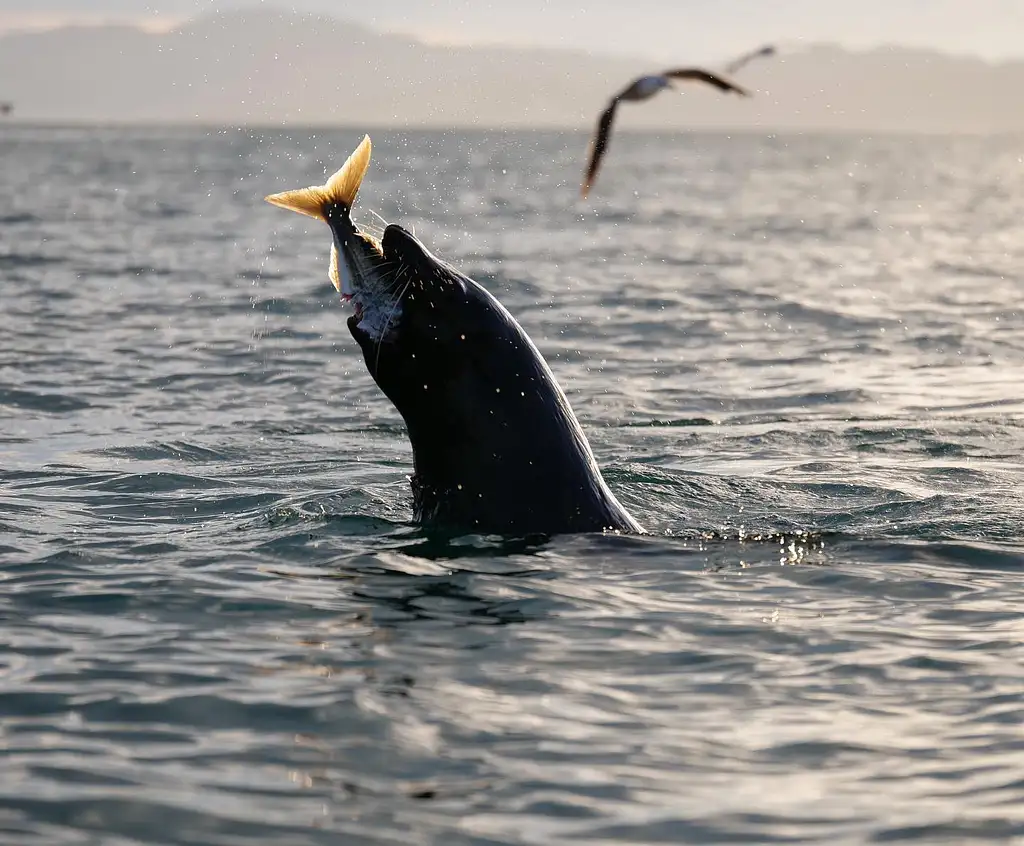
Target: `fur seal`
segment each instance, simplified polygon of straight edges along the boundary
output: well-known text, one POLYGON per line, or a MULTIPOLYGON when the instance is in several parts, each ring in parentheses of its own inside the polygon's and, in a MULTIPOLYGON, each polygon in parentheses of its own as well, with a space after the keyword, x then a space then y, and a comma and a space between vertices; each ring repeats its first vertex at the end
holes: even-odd
POLYGON ((344 300, 352 301, 354 312, 346 321, 373 379, 404 419, 413 451, 414 473, 411 478, 415 521, 440 528, 503 535, 526 535, 611 530, 635 533, 643 531, 606 486, 584 433, 545 360, 518 322, 487 289, 432 254, 418 239, 396 223, 387 225, 380 240, 356 228, 350 213, 370 160, 371 142, 367 135, 342 167, 322 185, 270 195, 269 203, 327 222, 333 235, 329 277, 344 300))

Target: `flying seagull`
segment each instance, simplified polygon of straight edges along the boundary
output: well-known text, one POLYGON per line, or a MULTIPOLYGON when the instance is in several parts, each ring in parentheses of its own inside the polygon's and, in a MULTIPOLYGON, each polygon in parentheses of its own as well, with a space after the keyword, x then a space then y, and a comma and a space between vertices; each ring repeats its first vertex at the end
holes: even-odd
POLYGON ((749 92, 723 76, 701 68, 692 67, 668 70, 660 74, 643 76, 636 79, 628 86, 613 97, 610 103, 599 119, 596 132, 591 143, 590 157, 581 191, 583 198, 587 197, 595 179, 601 160, 607 146, 611 128, 618 104, 624 101, 638 101, 648 99, 663 89, 671 87, 674 80, 699 81, 713 86, 725 93, 733 92, 743 96, 749 96, 749 92))
POLYGON ((738 57, 724 67, 727 74, 735 74, 744 66, 751 61, 758 58, 772 56, 776 54, 776 49, 774 45, 766 45, 738 57))

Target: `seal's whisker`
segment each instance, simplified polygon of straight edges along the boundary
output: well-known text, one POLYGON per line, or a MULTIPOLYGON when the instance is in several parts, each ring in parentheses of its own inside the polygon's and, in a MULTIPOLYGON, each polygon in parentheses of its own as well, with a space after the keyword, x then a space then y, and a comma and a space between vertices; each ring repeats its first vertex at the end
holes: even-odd
POLYGON ((371 208, 367 208, 366 211, 378 218, 381 224, 382 232, 388 225, 388 221, 381 215, 371 208))
POLYGON ((384 228, 386 227, 379 225, 375 222, 360 224, 361 228, 370 235, 379 243, 383 236, 384 228))
MULTIPOLYGON (((397 309, 400 304, 405 292, 413 280, 411 274, 394 300, 391 310, 389 312, 380 336, 377 342, 375 369, 379 368, 379 364, 381 345, 397 309)), ((409 268, 402 268, 402 273, 408 273, 409 268)))
POLYGON ((385 261, 381 263, 379 279, 376 289, 376 293, 386 299, 390 299, 398 285, 397 280, 402 270, 401 262, 393 261, 385 261))

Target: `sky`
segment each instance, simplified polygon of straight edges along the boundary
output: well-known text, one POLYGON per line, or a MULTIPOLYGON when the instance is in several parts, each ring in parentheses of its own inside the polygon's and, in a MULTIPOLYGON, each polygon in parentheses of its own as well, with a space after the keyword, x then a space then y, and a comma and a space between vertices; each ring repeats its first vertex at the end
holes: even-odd
POLYGON ((765 40, 785 44, 827 41, 857 47, 891 44, 930 48, 993 59, 1024 58, 1024 0, 719 0, 559 0, 393 0, 375 5, 359 0, 83 0, 0 0, 0 30, 46 27, 68 23, 133 22, 153 29, 167 28, 200 14, 247 8, 271 8, 345 16, 381 30, 414 34, 436 43, 502 43, 584 49, 594 52, 706 61, 740 51, 765 40))

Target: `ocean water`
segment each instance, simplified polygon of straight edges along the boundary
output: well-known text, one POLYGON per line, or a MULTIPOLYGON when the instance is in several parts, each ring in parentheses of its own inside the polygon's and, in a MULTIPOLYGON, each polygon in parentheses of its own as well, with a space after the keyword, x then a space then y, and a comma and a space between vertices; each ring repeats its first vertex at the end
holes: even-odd
POLYGON ((434 251, 494 291, 535 339, 567 393, 615 493, 649 531, 648 536, 559 536, 538 544, 476 535, 444 542, 410 524, 410 452, 399 416, 368 377, 327 274, 327 227, 262 203, 265 193, 318 182, 353 150, 363 130, 67 129, 8 126, 0 134, 0 835, 2 844, 289 844, 1024 843, 1024 540, 1024 139, 617 133, 590 201, 577 199, 587 139, 583 133, 372 132, 375 155, 355 216, 369 228, 381 217, 413 229, 434 251))

